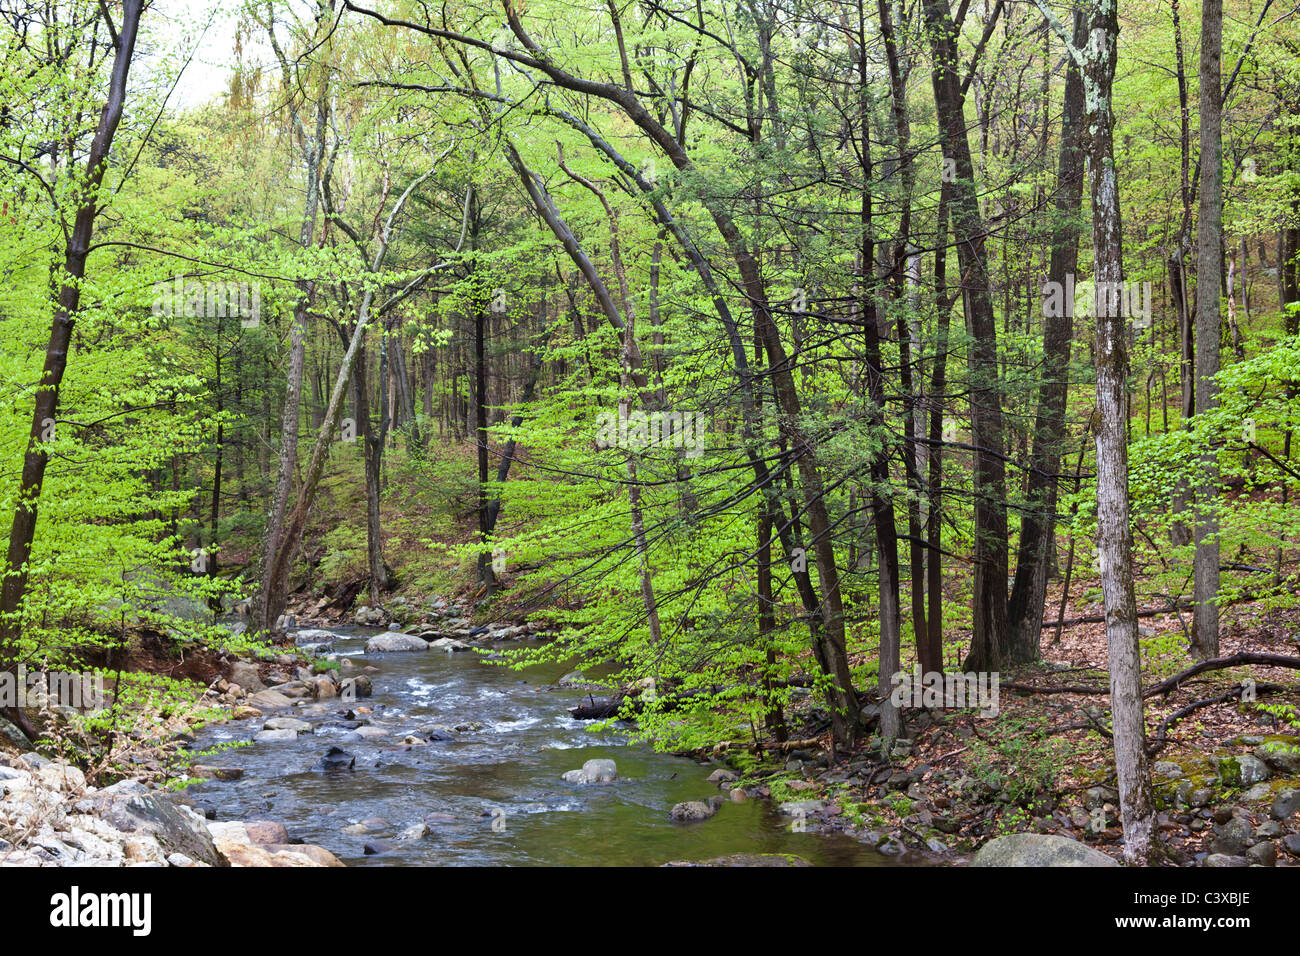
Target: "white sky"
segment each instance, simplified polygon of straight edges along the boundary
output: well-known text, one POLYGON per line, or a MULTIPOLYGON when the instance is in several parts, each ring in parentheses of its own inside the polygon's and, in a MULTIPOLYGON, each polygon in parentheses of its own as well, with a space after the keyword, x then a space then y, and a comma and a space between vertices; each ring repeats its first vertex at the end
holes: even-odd
POLYGON ((153 55, 144 59, 144 73, 157 68, 162 60, 178 65, 194 54, 169 102, 170 108, 185 109, 200 105, 224 93, 228 87, 233 57, 235 27, 242 0, 155 0, 145 12, 142 22, 144 34, 152 40, 153 55))

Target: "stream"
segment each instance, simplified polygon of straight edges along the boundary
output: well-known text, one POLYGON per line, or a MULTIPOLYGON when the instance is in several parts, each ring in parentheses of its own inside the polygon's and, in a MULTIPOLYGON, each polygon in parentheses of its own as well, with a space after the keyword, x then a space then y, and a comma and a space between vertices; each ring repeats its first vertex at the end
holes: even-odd
MULTIPOLYGON (((186 789, 197 805, 218 820, 271 820, 284 823, 293 839, 325 847, 350 866, 439 865, 556 865, 643 866, 745 853, 793 853, 817 865, 896 865, 900 863, 843 834, 796 831, 764 801, 726 802, 712 819, 687 825, 670 822, 667 812, 675 803, 726 794, 705 779, 716 766, 656 752, 610 731, 599 733, 567 714, 581 692, 553 686, 566 669, 562 664, 540 665, 521 672, 486 663, 476 652, 364 654, 370 630, 340 627, 332 655, 375 666, 373 696, 350 705, 337 700, 299 705, 284 714, 313 723, 314 733, 300 733, 295 741, 270 741, 223 749, 196 762, 243 769, 243 777, 231 781, 209 780, 186 789), (616 760, 619 778, 612 785, 569 785, 559 777, 594 757, 616 760), (361 741, 342 723, 349 706, 371 707, 374 713, 359 718, 389 735, 361 741), (435 726, 475 725, 442 741, 405 747, 404 736, 435 726), (313 768, 332 745, 356 755, 355 770, 327 772, 313 768), (402 832, 435 814, 424 836, 402 841, 402 832), (363 847, 376 839, 396 845, 386 852, 367 856, 363 847), (366 820, 368 832, 345 832, 366 820)), ((264 721, 253 719, 208 726, 196 737, 195 750, 252 739, 264 721)))

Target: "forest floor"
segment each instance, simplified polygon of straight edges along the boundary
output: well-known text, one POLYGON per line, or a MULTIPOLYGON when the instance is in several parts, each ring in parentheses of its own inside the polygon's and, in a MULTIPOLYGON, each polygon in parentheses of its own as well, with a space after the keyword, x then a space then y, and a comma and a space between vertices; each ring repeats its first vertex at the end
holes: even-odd
MULTIPOLYGON (((905 735, 883 760, 877 736, 831 762, 823 710, 809 693, 798 711, 787 715, 792 739, 815 732, 822 749, 804 746, 784 754, 785 765, 753 770, 724 786, 771 799, 807 827, 843 831, 893 854, 930 851, 963 862, 967 854, 995 836, 1027 832, 1066 836, 1123 859, 1107 708, 1106 640, 1102 624, 1082 623, 1064 629, 1058 644, 1044 630, 1043 661, 1002 673, 997 714, 986 716, 976 709, 904 708, 905 735)), ((1300 674, 1290 668, 1253 666, 1210 671, 1190 677, 1170 692, 1147 697, 1146 716, 1161 839, 1181 865, 1300 865, 1300 728, 1260 708, 1259 704, 1300 702, 1300 674), (1254 679, 1257 702, 1241 702, 1242 682, 1254 679)), ((1243 604, 1225 614, 1220 657, 1251 651, 1298 657, 1300 613, 1243 604)), ((1173 614, 1143 619, 1143 640, 1149 661, 1164 634, 1180 634, 1187 621, 1173 614)), ((1184 653, 1166 650, 1167 661, 1147 668, 1148 687, 1189 663, 1184 653)), ((1087 618, 1101 609, 1071 602, 1068 615, 1087 618)))

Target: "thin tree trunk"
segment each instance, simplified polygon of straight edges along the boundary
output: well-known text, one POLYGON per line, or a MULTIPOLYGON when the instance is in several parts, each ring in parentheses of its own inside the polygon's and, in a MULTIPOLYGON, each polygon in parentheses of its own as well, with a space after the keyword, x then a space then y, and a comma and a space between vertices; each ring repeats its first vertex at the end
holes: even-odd
POLYGON ((954 172, 951 197, 953 233, 957 245, 967 323, 971 339, 969 371, 973 442, 975 450, 975 552, 972 641, 965 667, 968 671, 994 671, 1002 664, 1007 620, 1008 542, 1001 390, 998 374, 997 331, 990 291, 984 225, 980 214, 965 120, 956 33, 946 0, 922 0, 934 58, 932 80, 943 140, 949 152, 945 160, 954 172))
MULTIPOLYGON (((1063 308, 1045 310, 1043 337, 1044 360, 1027 491, 1028 502, 1022 517, 1016 574, 1009 606, 1010 659, 1019 664, 1040 658, 1041 626, 1045 611, 1049 568, 1055 549, 1055 518, 1059 487, 1059 474, 1065 437, 1070 353, 1073 334, 1072 304, 1061 301, 1063 308)), ((1077 66, 1071 59, 1067 66, 1055 209, 1056 219, 1047 280, 1061 291, 1077 271, 1079 230, 1077 221, 1081 208, 1085 153, 1082 124, 1084 106, 1083 83, 1077 66)), ((1085 21, 1081 11, 1075 15, 1074 44, 1081 48, 1086 41, 1085 21)))
MULTIPOLYGON (((1220 369, 1220 287, 1222 271, 1222 133, 1221 94, 1222 0, 1202 0, 1202 18, 1200 72, 1200 188, 1198 218, 1198 255, 1196 333, 1196 408, 1198 416, 1211 412, 1219 403, 1217 376, 1220 369)), ((1220 580, 1217 455, 1212 445, 1201 455, 1196 492, 1194 595, 1191 650, 1200 660, 1219 655, 1219 612, 1216 601, 1220 580)))
POLYGON ((929 428, 928 493, 929 497, 926 534, 927 542, 927 658, 938 661, 942 670, 943 633, 942 546, 944 427, 947 358, 951 304, 948 300, 947 279, 947 247, 948 213, 951 190, 947 182, 941 184, 935 237, 934 279, 936 318, 935 360, 931 375, 930 398, 932 406, 929 428))
MULTIPOLYGON (((1133 580, 1127 449, 1127 427, 1129 416, 1127 330, 1120 308, 1099 309, 1097 318, 1095 354, 1097 406, 1093 419, 1097 466, 1097 526, 1110 675, 1113 739, 1126 858, 1131 863, 1147 865, 1160 856, 1153 795, 1145 743, 1141 667, 1133 580)), ((1079 64, 1084 83, 1089 150, 1095 279, 1098 289, 1120 289, 1123 278, 1120 205, 1113 151, 1113 87, 1119 26, 1115 0, 1097 0, 1087 10, 1089 43, 1082 49, 1073 46, 1072 39, 1043 0, 1034 0, 1079 64)))
MULTIPOLYGON (((21 613, 28 582, 30 556, 35 535, 40 498, 49 457, 45 444, 46 431, 55 425, 62 381, 66 370, 73 329, 80 310, 81 290, 95 222, 101 208, 99 195, 112 145, 123 113, 133 57, 144 0, 123 0, 107 94, 87 155, 84 178, 72 227, 67 236, 60 289, 33 412, 8 544, 4 580, 0 592, 0 667, 12 669, 21 652, 17 645, 21 632, 21 613)), ((36 732, 22 708, 9 706, 3 713, 33 740, 36 732)))

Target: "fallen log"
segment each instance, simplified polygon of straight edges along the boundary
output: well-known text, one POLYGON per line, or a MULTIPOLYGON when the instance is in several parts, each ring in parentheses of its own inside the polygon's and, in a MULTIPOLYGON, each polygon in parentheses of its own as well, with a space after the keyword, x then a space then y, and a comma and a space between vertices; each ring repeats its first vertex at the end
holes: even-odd
POLYGON ((1144 697, 1166 694, 1176 689, 1183 680, 1207 671, 1222 669, 1250 664, 1279 667, 1300 670, 1300 658, 1271 653, 1242 651, 1226 657, 1214 658, 1202 661, 1182 672, 1164 680, 1144 692, 1144 697))
MULTIPOLYGON (((568 708, 573 719, 584 720, 612 719, 620 716, 624 702, 631 701, 631 711, 634 715, 644 709, 643 696, 638 688, 637 694, 620 693, 598 699, 588 694, 588 702, 568 708)), ((708 689, 702 688, 669 694, 656 698, 660 705, 660 709, 672 709, 694 698, 707 695, 715 695, 739 689, 735 687, 725 688, 715 685, 708 689)), ((811 687, 814 679, 805 676, 797 676, 772 683, 774 687, 811 687)), ((755 686, 752 691, 757 693, 761 690, 755 686)), ((856 691, 861 697, 864 691, 856 691)))
MULTIPOLYGON (((1144 698, 1166 694, 1178 688, 1181 682, 1193 676, 1209 671, 1246 665, 1273 666, 1300 670, 1300 659, 1272 653, 1243 651, 1229 656, 1203 661, 1146 689, 1143 694, 1144 698)), ((1109 689, 1076 685, 1040 686, 1010 682, 1000 683, 1001 688, 1041 694, 1069 693, 1104 696, 1110 693, 1109 689)))
MULTIPOLYGON (((1042 629, 1054 628, 1058 626, 1067 627, 1083 624, 1105 623, 1106 619, 1105 614, 1097 614, 1059 620, 1044 620, 1041 625, 1042 629)), ((1147 618, 1176 613, 1178 611, 1187 611, 1192 609, 1192 605, 1188 603, 1179 603, 1175 605, 1162 608, 1140 610, 1136 612, 1136 618, 1147 618)))
POLYGON ((1100 688, 1078 685, 1040 686, 1010 682, 1004 682, 999 685, 1001 689, 1006 689, 1045 694, 1062 693, 1071 693, 1085 695, 1108 695, 1110 692, 1108 688, 1100 688))
MULTIPOLYGON (((816 748, 825 750, 825 741, 821 738, 806 738, 806 739, 778 742, 773 741, 761 744, 761 749, 787 753, 794 750, 816 748)), ((754 750, 756 745, 752 742, 734 741, 721 741, 709 749, 715 754, 719 754, 736 749, 754 750)))
MULTIPOLYGON (((1147 749, 1148 756, 1152 756, 1169 742, 1168 732, 1174 723, 1201 708, 1234 700, 1240 701, 1246 688, 1245 683, 1240 683, 1225 693, 1195 701, 1171 713, 1161 722, 1156 736, 1149 741, 1147 749)), ((1257 696, 1280 692, 1286 689, 1284 685, 1268 683, 1256 685, 1254 691, 1257 696)))
POLYGON ((607 719, 617 717, 625 697, 598 699, 589 696, 589 702, 569 708, 569 712, 574 719, 581 720, 592 720, 607 719))

